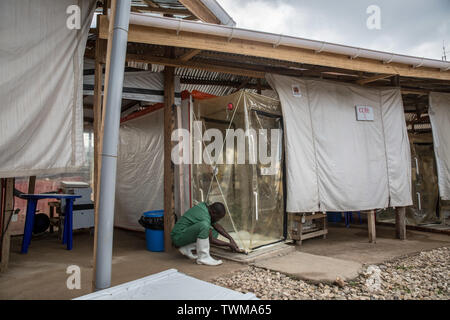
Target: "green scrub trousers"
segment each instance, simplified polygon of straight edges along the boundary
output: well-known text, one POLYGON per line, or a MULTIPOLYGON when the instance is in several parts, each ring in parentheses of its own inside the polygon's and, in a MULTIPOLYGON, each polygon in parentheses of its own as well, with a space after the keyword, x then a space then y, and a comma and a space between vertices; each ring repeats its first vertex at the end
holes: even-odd
POLYGON ((193 207, 186 212, 175 225, 171 233, 172 241, 176 247, 181 247, 196 242, 198 238, 203 239, 207 239, 211 229, 213 237, 218 238, 218 232, 212 227, 210 215, 205 203, 200 203, 193 207))

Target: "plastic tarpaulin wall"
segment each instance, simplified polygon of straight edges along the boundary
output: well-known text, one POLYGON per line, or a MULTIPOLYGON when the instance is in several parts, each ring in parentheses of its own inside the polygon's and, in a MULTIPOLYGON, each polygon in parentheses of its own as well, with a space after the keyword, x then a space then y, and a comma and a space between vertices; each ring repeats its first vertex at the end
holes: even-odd
MULTIPOLYGON (((124 76, 124 80, 122 98, 126 99, 156 103, 164 103, 164 74, 148 71, 134 71, 132 72, 125 72, 124 76)), ((94 95, 94 74, 84 75, 83 94, 88 95, 94 95)), ((175 93, 175 104, 179 106, 181 102, 180 81, 179 77, 175 77, 175 87, 179 89, 175 93)))
POLYGON ((83 59, 88 32, 96 2, 92 0, 27 0, 5 0, 0 2, 0 97, 1 101, 0 134, 0 177, 27 176, 49 174, 55 174, 80 168, 84 162, 82 93, 83 59), (69 6, 76 4, 81 10, 81 29, 70 30, 66 24, 69 17, 66 11, 69 6))
POLYGON ((227 96, 194 101, 193 126, 193 137, 192 193, 193 201, 201 202, 205 201, 210 203, 221 202, 226 206, 227 215, 219 222, 235 240, 239 247, 247 251, 279 241, 285 236, 283 227, 284 219, 282 129, 282 119, 279 101, 256 94, 241 91, 227 96), (223 148, 214 152, 214 158, 206 157, 204 152, 211 145, 204 142, 209 139, 203 136, 203 141, 197 132, 205 135, 206 130, 214 130, 222 134, 218 144, 223 148), (257 162, 249 160, 258 158, 257 154, 262 144, 266 147, 267 155, 273 156, 273 163, 264 164, 259 158, 257 162), (272 141, 273 137, 271 129, 278 129, 280 133, 276 141, 272 141), (228 129, 242 132, 241 139, 233 135, 228 129), (241 149, 237 146, 240 140, 246 147, 241 149), (195 153, 204 157, 197 162, 195 153), (261 142, 262 137, 261 132, 268 143, 261 142), (250 130, 254 130, 255 135, 250 134, 250 130), (217 161, 221 156, 224 161, 217 161), (228 109, 231 102, 232 110, 228 109), (229 141, 236 141, 232 145, 229 141), (212 164, 208 163, 210 159, 212 164))
POLYGON ((438 175, 439 193, 442 200, 450 200, 450 94, 446 93, 441 93, 431 92, 429 98, 429 115, 432 127, 434 145, 437 167, 438 175))
MULTIPOLYGON (((142 231, 143 227, 137 222, 145 211, 164 210, 164 198, 163 193, 164 181, 164 111, 162 108, 121 123, 119 134, 116 192, 115 221, 115 226, 133 230, 142 231)), ((180 200, 179 184, 175 183, 175 207, 180 209, 180 200)), ((188 124, 187 111, 180 115, 183 127, 188 124)), ((179 77, 175 78, 175 90, 179 92, 179 77)), ((157 90, 163 90, 164 86, 161 82, 157 90)), ((189 195, 189 189, 183 193, 189 195)), ((185 195, 184 200, 189 199, 185 195)), ((185 189, 189 187, 184 185, 185 189)))
POLYGON ((164 138, 163 134, 164 114, 164 109, 160 109, 138 118, 126 122, 120 125, 117 171, 115 216, 115 225, 123 228, 142 231, 142 227, 138 222, 141 215, 146 211, 159 210, 164 209, 164 198, 163 194, 164 176, 164 138))
POLYGON ((400 90, 396 89, 373 89, 321 80, 308 80, 276 75, 268 75, 267 80, 280 96, 285 126, 287 180, 287 212, 347 211, 368 210, 393 206, 407 206, 412 204, 410 150, 400 90), (356 121, 356 106, 369 106, 373 111, 373 121, 356 121))

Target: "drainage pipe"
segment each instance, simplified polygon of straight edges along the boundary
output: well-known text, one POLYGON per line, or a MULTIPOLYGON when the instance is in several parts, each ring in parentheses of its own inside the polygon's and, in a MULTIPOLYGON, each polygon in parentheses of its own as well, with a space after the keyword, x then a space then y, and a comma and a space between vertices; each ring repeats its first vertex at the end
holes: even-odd
POLYGON ((98 290, 110 287, 111 281, 112 250, 113 244, 113 229, 115 198, 116 170, 118 144, 122 95, 125 61, 127 45, 131 0, 117 0, 114 22, 111 53, 109 79, 109 87, 107 91, 106 110, 104 124, 102 159, 98 221, 95 282, 95 288, 98 290))

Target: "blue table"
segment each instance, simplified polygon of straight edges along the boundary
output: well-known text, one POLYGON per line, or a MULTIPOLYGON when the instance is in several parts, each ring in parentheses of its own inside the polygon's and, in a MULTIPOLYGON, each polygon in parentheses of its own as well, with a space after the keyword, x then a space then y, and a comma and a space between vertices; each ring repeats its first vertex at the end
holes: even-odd
POLYGON ((61 194, 23 194, 19 197, 27 200, 27 207, 26 218, 25 222, 21 253, 26 254, 31 241, 33 228, 34 224, 34 218, 38 200, 45 199, 66 199, 65 217, 64 222, 63 244, 67 244, 67 250, 72 250, 73 243, 72 239, 73 219, 73 203, 76 198, 81 198, 81 195, 61 194))

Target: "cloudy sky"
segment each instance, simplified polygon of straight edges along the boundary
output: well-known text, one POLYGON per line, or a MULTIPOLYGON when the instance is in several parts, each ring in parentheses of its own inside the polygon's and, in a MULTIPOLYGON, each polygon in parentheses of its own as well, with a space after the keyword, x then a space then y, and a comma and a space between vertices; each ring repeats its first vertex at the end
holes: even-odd
MULTIPOLYGON (((237 23, 237 27, 283 34, 384 51, 437 59, 442 59, 442 48, 444 40, 448 51, 450 50, 450 0, 217 0, 237 23), (380 9, 381 29, 367 29, 367 19, 372 15, 365 12, 370 5, 377 5, 380 9)), ((446 60, 450 61, 450 51, 446 60)))

